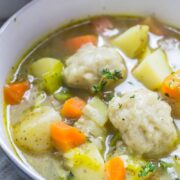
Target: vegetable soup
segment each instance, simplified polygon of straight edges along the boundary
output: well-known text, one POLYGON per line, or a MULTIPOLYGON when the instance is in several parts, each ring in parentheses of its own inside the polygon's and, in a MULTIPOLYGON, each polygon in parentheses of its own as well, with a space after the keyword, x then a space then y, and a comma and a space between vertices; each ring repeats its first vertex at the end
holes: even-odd
POLYGON ((60 29, 35 46, 17 66, 10 71, 7 82, 4 86, 4 94, 5 108, 8 130, 12 144, 20 158, 31 168, 33 168, 47 180, 132 180, 144 179, 155 180, 178 180, 180 176, 180 142, 179 138, 180 124, 180 30, 159 22, 155 17, 100 16, 77 22, 60 29))

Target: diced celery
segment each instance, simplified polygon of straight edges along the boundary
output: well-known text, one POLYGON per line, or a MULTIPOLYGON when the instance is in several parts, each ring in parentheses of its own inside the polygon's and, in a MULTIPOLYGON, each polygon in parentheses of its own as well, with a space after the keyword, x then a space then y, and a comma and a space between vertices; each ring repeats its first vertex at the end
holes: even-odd
POLYGON ((83 132, 88 136, 89 135, 93 135, 95 137, 104 137, 106 134, 106 130, 98 125, 98 124, 91 120, 87 119, 86 119, 83 117, 81 117, 75 124, 75 126, 83 132))
POLYGON ((76 127, 88 137, 89 141, 93 143, 97 147, 100 152, 102 152, 103 151, 105 138, 107 134, 105 127, 101 127, 96 123, 94 121, 90 120, 85 117, 82 117, 74 124, 75 126, 76 127))
POLYGON ((160 49, 159 49, 154 52, 146 57, 133 71, 133 75, 147 87, 152 90, 156 90, 160 88, 163 81, 165 77, 167 77, 172 71, 172 70, 169 64, 165 53, 160 49))
POLYGON ((54 96, 58 101, 63 102, 68 99, 72 96, 70 92, 69 93, 68 89, 62 88, 60 91, 55 93, 54 96))
POLYGON ((134 58, 141 54, 145 49, 147 45, 148 39, 148 35, 149 27, 145 25, 137 25, 132 27, 125 32, 114 39, 113 38, 112 43, 115 47, 116 46, 122 50, 126 55, 132 58, 134 58))
POLYGON ((62 82, 62 77, 63 65, 60 60, 59 60, 52 58, 43 58, 41 59, 40 59, 31 64, 29 70, 31 74, 38 78, 41 78, 43 81, 43 85, 45 89, 48 93, 52 93, 60 87, 62 82))
POLYGON ((104 161, 102 157, 97 148, 93 144, 89 143, 82 145, 81 147, 75 148, 71 150, 64 154, 64 163, 67 168, 73 173, 74 177, 75 180, 103 180, 104 178, 104 161))
POLYGON ((88 119, 92 120, 97 123, 100 127, 104 126, 104 125, 107 121, 108 120, 107 113, 107 107, 105 103, 97 97, 93 97, 88 103, 83 110, 83 114, 87 117, 88 117, 88 119))

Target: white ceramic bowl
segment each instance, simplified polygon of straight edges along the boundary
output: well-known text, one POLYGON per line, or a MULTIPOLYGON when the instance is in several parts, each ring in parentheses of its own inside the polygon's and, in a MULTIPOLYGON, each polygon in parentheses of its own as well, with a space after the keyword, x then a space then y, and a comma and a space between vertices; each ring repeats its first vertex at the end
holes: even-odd
POLYGON ((180 13, 179 9, 180 5, 180 0, 35 0, 22 9, 9 19, 5 24, 0 30, 0 88, 1 92, 0 101, 0 143, 1 147, 4 151, 15 164, 28 175, 34 179, 44 179, 33 170, 26 164, 21 161, 16 155, 13 150, 6 131, 6 127, 3 120, 3 104, 2 89, 6 79, 8 73, 10 69, 15 63, 32 44, 36 42, 41 38, 56 29, 60 26, 66 24, 71 20, 75 20, 83 18, 89 16, 104 14, 116 14, 139 15, 154 15, 166 23, 173 25, 180 28, 180 13))

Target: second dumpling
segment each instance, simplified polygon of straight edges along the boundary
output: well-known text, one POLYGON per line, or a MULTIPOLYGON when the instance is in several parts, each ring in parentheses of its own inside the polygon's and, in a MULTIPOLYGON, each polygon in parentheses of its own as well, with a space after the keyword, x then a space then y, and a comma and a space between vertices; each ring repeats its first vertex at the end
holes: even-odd
MULTIPOLYGON (((66 60, 66 67, 64 70, 64 76, 65 82, 68 86, 76 88, 80 88, 90 90, 92 89, 93 85, 98 84, 102 77, 102 70, 104 69, 108 70, 112 72, 116 71, 121 73, 122 78, 118 79, 118 82, 123 80, 126 76, 126 67, 122 58, 119 53, 115 48, 105 47, 96 47, 90 44, 88 44, 79 49, 77 53, 70 57, 66 60)), ((111 82, 115 82, 113 81, 110 82, 112 86, 111 82)))

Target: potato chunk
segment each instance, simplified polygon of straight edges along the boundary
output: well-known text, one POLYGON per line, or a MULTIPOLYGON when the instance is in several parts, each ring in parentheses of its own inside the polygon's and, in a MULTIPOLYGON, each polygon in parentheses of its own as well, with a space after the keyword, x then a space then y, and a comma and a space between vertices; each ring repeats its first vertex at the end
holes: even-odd
POLYGON ((89 144, 84 144, 83 146, 76 148, 73 149, 64 154, 65 161, 64 161, 66 166, 70 169, 73 174, 75 180, 103 180, 104 178, 104 161, 101 155, 95 145, 88 143, 89 144))
POLYGON ((134 58, 141 54, 145 49, 147 45, 148 39, 148 35, 149 27, 145 25, 137 25, 129 29, 125 32, 114 39, 113 39, 112 43, 113 45, 118 47, 119 48, 128 56, 132 58, 134 58))
POLYGON ((60 116, 59 115, 53 108, 49 107, 40 107, 26 113, 22 116, 22 118, 19 123, 15 125, 13 131, 15 143, 19 146, 25 150, 37 153, 40 153, 48 150, 51 149, 52 145, 50 137, 50 124, 53 122, 61 120, 60 116))
POLYGON ((133 71, 133 75, 147 87, 152 90, 156 90, 160 88, 163 81, 165 77, 167 77, 172 71, 171 67, 169 66, 167 58, 165 53, 160 49, 159 49, 154 52, 146 57, 133 71))

